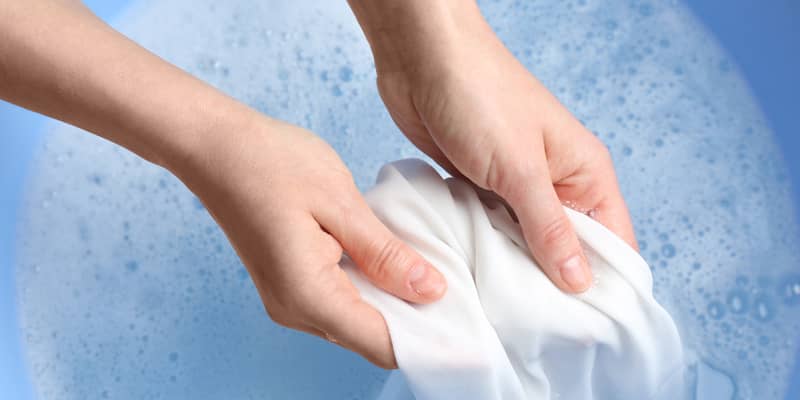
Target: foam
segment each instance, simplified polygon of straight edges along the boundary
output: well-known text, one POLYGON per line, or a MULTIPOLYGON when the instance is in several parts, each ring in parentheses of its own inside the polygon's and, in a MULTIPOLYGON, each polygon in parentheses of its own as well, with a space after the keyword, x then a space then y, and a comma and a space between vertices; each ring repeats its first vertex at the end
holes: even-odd
MULTIPOLYGON (((482 1, 487 18, 510 48, 611 149, 634 220, 644 256, 653 267, 656 295, 677 320, 700 373, 713 370, 730 377, 737 398, 781 398, 797 347, 800 324, 800 275, 793 245, 798 232, 784 165, 766 122, 734 63, 679 2, 523 1, 482 1)), ((121 398, 374 398, 387 374, 328 343, 280 328, 267 319, 254 288, 223 235, 196 199, 174 178, 121 149, 67 126, 55 125, 41 149, 30 179, 18 240, 18 279, 21 318, 33 380, 39 394, 48 399, 121 398)), ((396 130, 378 97, 370 51, 344 1, 177 1, 140 3, 122 22, 123 31, 153 51, 261 111, 314 130, 338 150, 362 189, 369 187, 379 166, 390 160, 422 156, 396 130)))

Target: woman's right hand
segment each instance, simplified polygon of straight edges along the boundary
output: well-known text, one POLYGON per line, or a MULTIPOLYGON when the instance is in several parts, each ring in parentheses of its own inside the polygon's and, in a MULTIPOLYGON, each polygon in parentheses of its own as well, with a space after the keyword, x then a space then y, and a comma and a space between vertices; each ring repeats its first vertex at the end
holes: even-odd
POLYGON ((387 327, 380 313, 362 300, 357 290, 338 264, 344 250, 374 284, 399 297, 415 303, 431 302, 442 296, 447 286, 443 277, 417 253, 394 236, 373 214, 356 188, 350 173, 332 148, 311 132, 252 113, 252 120, 240 131, 212 136, 211 142, 199 147, 180 164, 170 166, 201 200, 224 231, 248 270, 272 319, 281 325, 320 336, 357 352, 379 366, 390 369, 396 366, 387 327))
POLYGON ((582 292, 592 285, 592 273, 577 236, 562 206, 566 204, 591 215, 635 248, 636 242, 628 210, 619 188, 611 157, 605 145, 580 123, 507 49, 483 18, 474 0, 381 0, 349 0, 373 49, 380 93, 391 116, 403 133, 419 148, 451 173, 465 177, 481 188, 495 192, 507 202, 515 212, 531 253, 552 282, 566 292, 582 292))

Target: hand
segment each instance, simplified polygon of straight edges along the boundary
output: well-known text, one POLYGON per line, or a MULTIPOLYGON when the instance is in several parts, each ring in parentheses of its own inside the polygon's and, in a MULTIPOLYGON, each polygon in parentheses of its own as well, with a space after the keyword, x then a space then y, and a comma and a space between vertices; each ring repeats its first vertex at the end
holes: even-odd
POLYGON ((189 164, 177 168, 178 174, 200 198, 225 232, 253 279, 269 315, 279 324, 319 336, 357 352, 381 367, 392 368, 396 365, 386 324, 378 311, 363 301, 346 274, 338 265, 343 249, 376 285, 397 296, 416 303, 427 303, 441 297, 446 289, 443 277, 414 251, 394 236, 373 214, 358 191, 349 172, 333 150, 319 138, 303 129, 257 116, 255 122, 239 134, 228 134, 202 157, 192 157, 189 164))
POLYGON ((173 172, 193 190, 221 226, 252 276, 269 315, 278 323, 329 339, 357 352, 384 368, 396 366, 387 328, 381 314, 363 301, 338 264, 344 250, 377 286, 408 301, 425 304, 441 297, 447 287, 442 276, 415 252, 392 235, 372 213, 357 190, 351 176, 334 151, 316 136, 302 129, 271 120, 156 57, 103 23, 78 1, 39 0, 0 3, 0 85, 0 98, 90 130, 173 172))
POLYGON ((463 175, 477 185, 503 197, 515 212, 532 253, 551 280, 563 290, 574 292, 586 290, 591 284, 591 272, 572 227, 561 207, 562 203, 590 214, 635 248, 636 244, 627 208, 619 190, 611 159, 606 147, 566 110, 552 94, 514 58, 488 26, 473 2, 455 1, 422 2, 417 0, 372 2, 351 0, 351 4, 368 37, 375 56, 380 93, 395 123, 414 144, 454 175, 463 175))

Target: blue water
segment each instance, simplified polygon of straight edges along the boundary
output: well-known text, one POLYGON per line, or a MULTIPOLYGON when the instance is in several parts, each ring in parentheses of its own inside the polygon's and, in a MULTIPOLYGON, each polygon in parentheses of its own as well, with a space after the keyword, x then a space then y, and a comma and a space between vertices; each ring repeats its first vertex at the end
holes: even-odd
MULTIPOLYGON (((292 335, 263 321, 264 316, 239 266, 202 209, 169 177, 91 139, 75 139, 59 127, 61 139, 51 139, 32 175, 38 177, 29 192, 36 201, 47 202, 41 217, 25 220, 31 223, 25 236, 34 244, 27 250, 72 256, 70 244, 76 243, 63 235, 79 236, 88 245, 77 243, 96 253, 85 259, 103 268, 69 266, 79 277, 69 277, 58 265, 50 268, 65 275, 63 280, 83 287, 71 288, 65 298, 54 288, 53 295, 77 307, 69 307, 47 326, 36 325, 36 315, 27 316, 30 349, 45 350, 53 344, 65 345, 63 354, 56 351, 46 356, 75 362, 57 361, 42 364, 43 353, 31 365, 41 393, 68 386, 74 396, 101 398, 127 389, 145 396, 156 396, 155 387, 165 387, 161 395, 185 397, 185 378, 206 380, 195 386, 205 395, 264 393, 306 386, 300 371, 310 374, 319 389, 356 387, 349 379, 368 376, 367 389, 349 394, 352 398, 366 397, 370 387, 378 387, 382 376, 350 355, 312 339, 292 335), (198 348, 180 341, 200 340, 217 354, 211 359, 218 364, 204 373, 186 369, 203 364, 200 355, 179 351, 198 348), (77 221, 45 217, 68 210, 81 217, 118 221, 120 225, 104 230, 91 220, 77 221), (159 264, 163 269, 174 268, 176 282, 165 286, 147 286, 159 264), (147 198, 170 206, 152 206, 153 213, 170 212, 177 215, 150 215, 135 207, 143 197, 138 191, 152 191, 147 198), (222 268, 200 268, 226 283, 203 286, 211 278, 180 275, 192 270, 188 267, 222 265, 222 268), (157 252, 137 247, 152 234, 168 243, 175 252, 156 246, 157 252), (137 246, 108 241, 107 254, 97 246, 99 236, 128 236, 137 246), (169 222, 156 229, 135 223, 165 219, 177 225, 198 225, 199 227, 168 231, 169 222), (288 367, 255 383, 264 372, 257 369, 279 359, 288 367), (127 316, 115 316, 102 304, 111 304, 141 315, 141 323, 127 316), (251 354, 234 345, 229 358, 224 353, 227 339, 247 343, 257 349, 251 354), (182 306, 181 312, 146 313, 136 307, 182 306), (234 331, 193 333, 199 328, 234 326, 234 331), (36 236, 29 231, 45 225, 53 230, 53 236, 36 236), (87 197, 100 207, 91 211, 74 201, 87 197), (213 373, 227 375, 230 388, 218 385, 213 373), (91 336, 92 331, 119 335, 109 340, 91 336), (127 224, 113 218, 115 213, 138 219, 127 224), (254 331, 274 336, 268 344, 252 334, 254 331), (74 313, 83 304, 98 316, 74 313), (43 173, 48 171, 65 184, 55 185, 43 173), (72 341, 62 335, 79 333, 90 336, 72 341), (234 379, 227 370, 250 367, 234 379), (95 175, 60 176, 54 170, 95 175), (91 161, 108 163, 107 169, 92 168, 91 161), (150 319, 168 316, 179 319, 155 323, 150 319), (223 289, 239 289, 243 294, 231 297, 223 289), (223 246, 219 252, 208 252, 208 244, 223 246), (345 364, 350 371, 326 371, 345 364), (41 246, 41 240, 50 239, 49 250, 41 246), (168 292, 146 291, 170 286, 168 292), (112 371, 115 365, 134 370, 112 371), (163 265, 163 260, 174 260, 175 266, 163 265), (110 284, 119 296, 111 296, 110 284), (101 346, 84 350, 78 346, 101 346), (226 315, 239 310, 239 317, 226 315), (131 280, 121 285, 118 278, 131 280), (307 362, 292 359, 305 356, 307 362), (146 333, 138 331, 162 327, 146 333)), ((219 29, 218 42, 192 52, 166 40, 164 44, 156 45, 159 38, 139 33, 152 46, 159 47, 165 57, 264 111, 316 129, 334 143, 354 170, 360 185, 367 186, 381 161, 415 154, 396 137, 369 159, 359 158, 364 148, 353 147, 364 131, 376 130, 392 135, 384 112, 378 108, 368 66, 352 62, 366 60, 363 46, 351 44, 362 39, 349 30, 318 28, 311 38, 324 41, 315 33, 327 32, 347 44, 338 50, 313 48, 300 52, 288 46, 299 46, 304 38, 284 34, 279 26, 261 28, 245 15, 221 11, 216 22, 204 19, 202 11, 182 12, 177 4, 173 10, 196 25, 219 29), (263 68, 275 73, 263 81, 266 85, 247 86, 241 76, 268 73, 229 61, 235 57, 261 62, 263 68), (323 72, 311 83, 291 75, 299 71, 284 67, 315 58, 320 64, 308 67, 323 72), (315 102, 297 94, 310 88, 328 93, 315 102), (336 120, 331 109, 365 122, 336 120), (263 54, 277 56, 275 59, 257 58, 252 52, 264 45, 263 54), (307 114, 308 104, 322 107, 318 115, 307 114)), ((744 2, 728 2, 723 10, 715 2, 690 2, 690 6, 717 37, 731 58, 723 57, 715 64, 714 74, 723 76, 691 75, 705 72, 687 65, 675 66, 676 83, 686 82, 686 75, 697 76, 700 88, 737 82, 724 74, 743 73, 763 110, 787 161, 748 160, 736 163, 737 171, 720 172, 713 177, 732 178, 731 188, 720 185, 721 193, 699 193, 725 211, 723 218, 748 222, 748 210, 764 210, 764 200, 756 195, 745 196, 731 174, 753 175, 753 171, 778 171, 763 178, 772 185, 798 188, 800 157, 795 157, 798 150, 797 124, 793 119, 799 110, 795 97, 800 82, 793 72, 800 70, 796 3, 772 1, 755 8, 744 2)), ((668 151, 679 160, 689 150, 681 147, 681 135, 652 135, 651 141, 624 140, 625 130, 611 130, 616 121, 604 119, 602 113, 619 113, 618 108, 643 109, 619 86, 601 87, 593 82, 599 74, 591 69, 565 72, 571 78, 559 80, 554 72, 560 68, 552 59, 565 59, 561 68, 569 69, 570 62, 581 65, 575 43, 586 43, 588 49, 594 40, 566 35, 557 39, 567 42, 546 48, 544 52, 527 54, 526 35, 536 30, 525 27, 514 31, 501 24, 500 34, 528 65, 546 64, 541 78, 610 145, 618 163, 634 172, 624 173, 623 181, 637 182, 635 165, 650 163, 668 151), (602 100, 588 98, 586 89, 605 90, 602 100)), ((671 299, 676 310, 686 309, 686 318, 696 315, 711 320, 708 333, 720 337, 720 348, 730 347, 731 330, 756 326, 744 333, 751 335, 758 330, 756 322, 772 328, 798 298, 793 296, 793 275, 730 274, 730 282, 714 284, 725 290, 710 291, 698 297, 703 301, 681 308, 680 299, 671 299)), ((13 228, 28 164, 44 120, 8 106, 0 107, 4 143, 10 144, 1 151, 0 315, 9 315, 15 303, 11 260, 15 234, 13 228)), ((664 289, 683 283, 683 280, 710 279, 701 274, 719 267, 686 251, 702 238, 687 237, 680 230, 689 230, 692 221, 680 222, 680 217, 639 206, 657 203, 644 194, 626 193, 635 202, 633 209, 646 258, 656 266, 682 264, 700 272, 680 279, 655 271, 664 289), (671 231, 657 231, 666 218, 671 231), (657 215, 660 221, 648 221, 647 215, 657 215)), ((26 398, 32 394, 27 380, 23 379, 18 329, 6 323, 0 326, 0 392, 11 398, 26 398)), ((538 13, 519 9, 521 16, 532 15, 538 25, 546 17, 566 19, 575 15, 593 20, 591 3, 580 1, 566 8, 555 7, 538 13), (569 16, 550 15, 549 12, 569 12, 569 16)), ((630 131, 645 130, 641 134, 650 138, 652 125, 645 118, 664 118, 663 114, 639 115, 617 124, 630 131)), ((679 51, 685 46, 680 36, 649 39, 653 44, 651 51, 679 51)), ((643 20, 660 12, 659 3, 633 3, 633 18, 643 20)), ((593 34, 614 35, 634 21, 603 19, 605 29, 593 34)), ((719 108, 707 111, 707 104, 696 104, 704 112, 726 115, 726 106, 747 110, 754 107, 721 101, 719 108)), ((634 67, 648 46, 620 51, 617 58, 633 57, 626 62, 634 67)), ((108 19, 122 2, 95 2, 103 7, 96 9, 108 19)), ((703 161, 710 171, 726 163, 727 152, 703 161)), ((726 371, 737 366, 723 355, 706 355, 726 371)), ((771 348, 769 332, 748 338, 746 342, 771 348)), ((684 175, 656 182, 666 188, 684 185, 684 175)), ((725 254, 732 261, 744 255, 780 263, 766 254, 725 254)), ((502 14, 502 5, 483 4, 495 11, 495 22, 511 18, 502 14)), ((794 378, 787 399, 800 397, 799 378, 794 378)), ((766 270, 798 271, 797 264, 760 267, 766 270)), ((752 143, 753 149, 774 156, 779 154, 763 143, 752 143)), ((43 312, 35 307, 37 295, 21 293, 21 298, 30 300, 27 310, 43 312)), ((748 227, 747 234, 770 235, 770 227, 748 227)), ((748 132, 731 133, 730 147, 748 143, 737 136, 748 132)), ((797 241, 796 238, 777 238, 779 250, 797 241)), ((168 39, 192 37, 178 28, 168 39)), ((758 354, 766 350, 742 354, 758 360, 770 358, 758 354)), ((730 235, 744 241, 734 241, 720 246, 742 245, 747 236, 730 235)), ((292 11, 279 7, 272 11, 296 18, 292 11)), ((751 128, 758 139, 768 126, 751 128)), ((721 93, 742 93, 726 86, 718 88, 721 93)), ((714 132, 720 129, 717 121, 704 128, 714 132)), ((308 397, 321 393, 312 388, 304 389, 308 397)), ((27 213, 46 204, 26 205, 27 213)), ((48 288, 28 274, 38 289, 48 288)), ((581 55, 602 59, 602 53, 581 55)), ((629 191, 646 185, 626 185, 629 191)), ((792 231, 779 227, 771 232, 792 231)), ((702 128, 702 121, 689 122, 702 128)), ((790 227, 795 223, 790 220, 783 223, 790 227)))
POLYGON ((0 159, 0 223, 0 315, 2 319, 0 326, 0 392, 13 399, 18 398, 22 399, 30 397, 31 392, 22 361, 21 342, 17 325, 15 305, 16 305, 14 270, 12 260, 15 243, 15 228, 20 196, 30 157, 31 150, 38 135, 33 134, 27 135, 21 134, 42 125, 42 119, 4 104, 0 104, 0 121, 2 121, 4 147, 0 159))
MULTIPOLYGON (((28 174, 30 164, 34 149, 41 139, 47 118, 7 103, 0 100, 0 135, 3 145, 0 149, 0 398, 25 400, 33 397, 33 392, 23 359, 20 333, 17 321, 14 269, 14 253, 18 210, 20 206, 25 179, 28 174)), ((128 2, 127 0, 84 0, 84 3, 103 19, 110 21, 117 15, 128 2)))

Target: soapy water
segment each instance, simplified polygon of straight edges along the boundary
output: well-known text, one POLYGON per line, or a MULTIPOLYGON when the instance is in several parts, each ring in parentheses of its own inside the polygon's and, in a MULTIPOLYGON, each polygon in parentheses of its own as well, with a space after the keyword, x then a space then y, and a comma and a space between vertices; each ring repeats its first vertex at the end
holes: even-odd
MULTIPOLYGON (((800 263, 791 248, 798 234, 785 168, 766 123, 737 68, 684 6, 676 2, 524 1, 497 0, 480 2, 489 21, 516 56, 610 147, 636 227, 642 253, 653 269, 655 294, 677 321, 688 352, 687 371, 697 399, 780 399, 786 387, 800 332, 800 263)), ((267 318, 254 287, 223 234, 196 198, 175 178, 118 147, 64 125, 56 125, 44 141, 30 180, 18 240, 18 285, 23 332, 32 379, 40 396, 47 399, 276 398, 372 399, 379 393, 388 373, 331 344, 275 325, 267 318)), ((394 159, 423 156, 397 131, 381 103, 374 84, 375 74, 368 46, 345 2, 176 0, 138 4, 122 21, 123 31, 159 55, 265 113, 311 129, 333 145, 353 172, 359 188, 368 189, 381 165, 394 159)))

